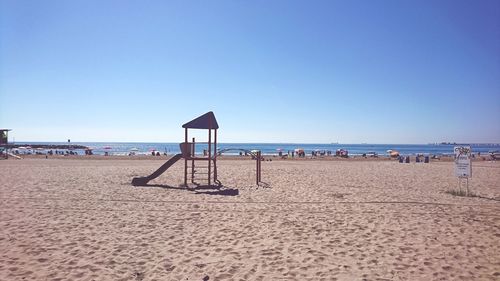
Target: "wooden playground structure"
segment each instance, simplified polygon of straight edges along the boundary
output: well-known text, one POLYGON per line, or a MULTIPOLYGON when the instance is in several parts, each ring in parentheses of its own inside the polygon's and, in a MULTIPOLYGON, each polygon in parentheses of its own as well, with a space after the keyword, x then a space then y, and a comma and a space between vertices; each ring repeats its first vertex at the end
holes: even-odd
MULTIPOLYGON (((217 177, 217 157, 224 152, 235 149, 228 149, 219 151, 217 148, 217 131, 219 127, 216 119, 214 113, 210 111, 181 126, 185 129, 184 142, 180 143, 180 147, 181 153, 173 156, 157 170, 147 177, 139 177, 133 178, 132 183, 135 186, 143 186, 147 185, 149 181, 153 180, 159 176, 180 159, 184 159, 184 186, 188 188, 188 180, 195 185, 217 186, 218 187, 223 186, 217 177), (196 142, 194 137, 189 143, 189 129, 195 129, 208 130, 208 138, 207 142, 196 142), (196 144, 206 147, 202 154, 196 154, 196 144), (205 184, 199 183, 203 181, 205 184)), ((256 183, 258 186, 261 182, 261 165, 262 157, 260 151, 252 152, 242 149, 236 149, 249 153, 256 162, 256 183)))
POLYGON ((216 157, 217 153, 217 130, 219 127, 213 112, 209 112, 181 126, 185 129, 185 138, 184 142, 180 144, 182 158, 184 158, 184 185, 188 186, 188 174, 191 174, 191 183, 196 183, 196 180, 201 180, 195 177, 196 174, 207 174, 207 185, 211 186, 213 182, 220 186, 220 183, 217 179, 217 161, 216 157), (199 144, 207 144, 207 149, 203 156, 196 156, 195 138, 193 138, 191 143, 188 142, 189 129, 204 129, 208 130, 208 141, 204 143, 197 143, 199 144), (196 161, 205 162, 206 165, 196 165, 196 161), (214 138, 212 144, 212 131, 214 131, 214 138))

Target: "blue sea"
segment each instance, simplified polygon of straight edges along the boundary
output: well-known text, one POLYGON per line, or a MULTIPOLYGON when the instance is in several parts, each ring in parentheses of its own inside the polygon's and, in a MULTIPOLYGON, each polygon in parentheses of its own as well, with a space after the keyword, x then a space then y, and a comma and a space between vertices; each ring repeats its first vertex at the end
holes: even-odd
MULTIPOLYGON (((361 155, 365 153, 376 153, 382 156, 387 154, 387 150, 395 150, 399 151, 401 155, 414 155, 418 154, 441 155, 452 155, 455 144, 336 144, 311 144, 289 143, 218 143, 218 150, 234 149, 259 150, 265 155, 277 155, 281 151, 286 154, 287 152, 299 148, 303 149, 309 156, 312 151, 330 151, 334 154, 337 149, 343 149, 348 150, 350 156, 361 155)), ((148 143, 106 142, 70 142, 74 145, 82 145, 92 148, 94 154, 103 155, 107 152, 113 155, 127 155, 133 151, 136 155, 149 154, 153 151, 157 151, 161 153, 166 153, 170 155, 175 154, 180 152, 180 148, 178 143, 148 143)), ((486 154, 490 151, 496 151, 500 150, 500 144, 470 144, 473 153, 477 153, 486 154)), ((56 145, 66 145, 69 143, 63 142, 27 142, 17 141, 16 144, 33 144, 56 145)), ((206 145, 201 143, 196 145, 196 153, 203 154, 203 149, 207 149, 206 145)), ((232 151, 224 152, 224 155, 237 155, 239 151, 234 150, 232 151)), ((76 150, 80 155, 85 153, 83 150, 76 150)))

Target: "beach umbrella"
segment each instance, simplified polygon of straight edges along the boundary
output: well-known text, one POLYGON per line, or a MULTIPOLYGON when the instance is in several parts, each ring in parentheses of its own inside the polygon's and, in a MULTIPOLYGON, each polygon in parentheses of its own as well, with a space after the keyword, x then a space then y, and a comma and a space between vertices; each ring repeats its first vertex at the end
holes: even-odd
POLYGON ((110 155, 110 152, 107 152, 113 148, 110 146, 104 146, 103 148, 105 151, 105 156, 110 155))
POLYGON ((113 148, 110 146, 104 146, 103 148, 105 151, 105 155, 107 155, 111 152, 107 152, 113 148))

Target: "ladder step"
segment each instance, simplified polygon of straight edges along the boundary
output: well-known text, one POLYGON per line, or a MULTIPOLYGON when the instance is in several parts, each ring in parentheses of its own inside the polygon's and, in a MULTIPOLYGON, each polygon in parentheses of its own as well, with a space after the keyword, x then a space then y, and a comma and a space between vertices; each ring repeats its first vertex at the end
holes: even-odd
POLYGON ((197 181, 195 182, 203 181, 208 182, 208 179, 204 178, 195 178, 193 179, 191 180, 193 181, 197 181))
MULTIPOLYGON (((188 174, 205 174, 205 175, 210 173, 206 172, 200 172, 195 170, 194 173, 193 173, 190 171, 189 170, 188 174)), ((214 174, 214 171, 211 171, 210 174, 214 174)))

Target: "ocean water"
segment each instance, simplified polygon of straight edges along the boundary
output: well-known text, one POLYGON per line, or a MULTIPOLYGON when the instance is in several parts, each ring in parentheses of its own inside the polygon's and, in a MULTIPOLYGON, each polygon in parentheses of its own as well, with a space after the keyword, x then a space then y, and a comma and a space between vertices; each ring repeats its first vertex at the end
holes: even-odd
MULTIPOLYGON (((261 150, 264 155, 278 155, 279 151, 286 153, 298 148, 304 149, 307 155, 316 150, 323 151, 330 151, 334 154, 337 149, 343 149, 348 150, 350 156, 373 152, 382 155, 387 155, 387 150, 397 150, 403 155, 429 154, 430 155, 449 155, 453 154, 453 149, 455 145, 451 144, 311 144, 289 143, 218 143, 218 150, 234 149, 261 150)), ((87 146, 93 149, 93 153, 99 155, 103 155, 107 152, 113 155, 128 155, 132 150, 137 154, 150 154, 153 150, 162 153, 166 153, 170 155, 180 153, 180 148, 178 143, 138 143, 116 142, 73 142, 70 144, 87 146)), ((486 154, 490 151, 495 151, 500 150, 500 144, 471 144, 472 152, 476 153, 486 154)), ((15 143, 21 145, 27 144, 66 145, 69 143, 63 142, 25 142, 19 141, 15 143)), ((196 145, 196 152, 200 154, 203 153, 203 149, 207 149, 206 145, 201 143, 196 145)), ((224 155, 237 155, 239 151, 235 150, 224 152, 224 155)), ((75 150, 80 154, 84 154, 84 150, 75 150)))

